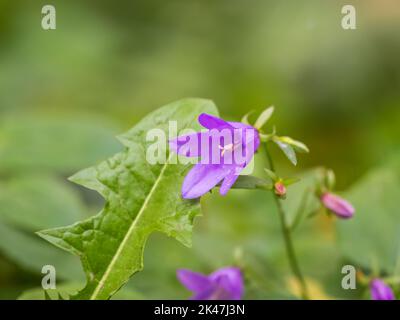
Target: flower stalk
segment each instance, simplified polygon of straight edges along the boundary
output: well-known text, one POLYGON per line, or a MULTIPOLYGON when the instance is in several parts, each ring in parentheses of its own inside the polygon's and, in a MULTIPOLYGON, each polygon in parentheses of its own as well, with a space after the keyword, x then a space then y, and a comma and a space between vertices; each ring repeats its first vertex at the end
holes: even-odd
MULTIPOLYGON (((292 239, 291 229, 287 222, 286 213, 283 207, 280 199, 278 195, 274 192, 272 192, 274 197, 278 212, 280 220, 281 228, 285 244, 287 254, 290 266, 293 273, 299 283, 301 291, 301 298, 308 300, 309 296, 306 283, 298 262, 295 251, 292 239)), ((265 147, 267 159, 269 164, 269 169, 274 172, 275 172, 274 164, 271 156, 268 150, 267 143, 265 143, 265 147)))

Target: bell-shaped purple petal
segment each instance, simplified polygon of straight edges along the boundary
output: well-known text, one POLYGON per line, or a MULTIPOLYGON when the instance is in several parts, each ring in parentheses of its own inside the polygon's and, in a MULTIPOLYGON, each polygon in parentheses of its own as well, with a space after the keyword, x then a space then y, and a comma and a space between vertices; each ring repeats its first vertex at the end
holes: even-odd
POLYGON ((220 194, 224 196, 225 195, 226 195, 229 190, 236 181, 239 176, 238 173, 237 175, 233 169, 224 179, 221 185, 220 190, 220 194))
POLYGON ((321 195, 321 201, 325 207, 331 211, 337 216, 344 219, 351 218, 354 214, 355 210, 354 208, 349 202, 338 196, 329 192, 327 192, 321 195))
POLYGON ((260 142, 258 131, 251 126, 236 122, 227 122, 217 117, 206 114, 201 114, 198 119, 200 124, 209 130, 204 132, 181 136, 174 139, 170 140, 170 149, 178 154, 189 157, 200 157, 200 162, 191 169, 185 178, 182 187, 182 194, 183 198, 190 199, 197 198, 208 192, 223 180, 220 191, 221 195, 225 195, 235 182, 239 174, 250 162, 259 146, 260 142))
POLYGON ((395 297, 393 292, 391 288, 381 280, 379 279, 373 279, 370 284, 370 288, 371 296, 372 300, 395 300, 395 297))
POLYGON ((214 284, 210 286, 210 287, 203 291, 196 292, 190 299, 191 300, 219 300, 215 298, 216 296, 216 289, 214 284))
POLYGON ((243 279, 241 272, 238 268, 230 267, 222 268, 207 276, 202 274, 183 269, 177 271, 178 278, 183 285, 193 293, 191 299, 196 300, 239 300, 242 298, 244 290, 243 279))
POLYGON ((239 151, 244 151, 244 160, 239 163, 236 160, 236 164, 244 167, 249 164, 260 144, 260 139, 258 131, 254 127, 238 122, 229 122, 230 125, 236 129, 237 129, 241 136, 242 142, 241 147, 243 147, 239 151))
POLYGON ((186 269, 181 269, 177 270, 177 277, 182 284, 189 290, 193 292, 203 292, 207 290, 211 287, 212 282, 211 281, 207 276, 200 273, 194 272, 190 270, 186 269))
POLYGON ((202 113, 201 115, 200 113, 198 120, 200 124, 204 127, 208 129, 218 129, 220 130, 226 128, 232 128, 232 127, 229 122, 227 122, 224 120, 209 114, 202 113))
POLYGON ((183 198, 188 199, 194 199, 199 197, 208 192, 213 188, 223 179, 228 175, 229 169, 225 167, 219 165, 205 164, 199 163, 194 166, 185 177, 182 187, 182 194, 183 198))
POLYGON ((197 157, 201 155, 200 150, 201 152, 201 143, 202 139, 208 139, 208 132, 200 132, 192 134, 180 136, 174 139, 171 139, 169 142, 170 149, 177 154, 188 157, 197 157))
POLYGON ((227 293, 229 293, 229 297, 224 299, 235 300, 239 300, 242 298, 244 291, 243 277, 241 272, 239 268, 233 267, 226 267, 218 270, 211 274, 210 278, 212 281, 217 283, 224 288, 227 293))

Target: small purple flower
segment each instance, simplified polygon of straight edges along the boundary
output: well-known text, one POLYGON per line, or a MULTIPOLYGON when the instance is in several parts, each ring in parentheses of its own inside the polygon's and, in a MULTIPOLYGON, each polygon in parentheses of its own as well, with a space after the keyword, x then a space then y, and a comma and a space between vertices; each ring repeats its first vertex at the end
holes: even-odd
POLYGON ((220 194, 225 195, 235 182, 241 172, 250 162, 259 146, 260 142, 258 131, 252 126, 237 122, 227 122, 219 118, 203 113, 198 118, 199 123, 208 130, 203 132, 180 136, 169 141, 170 147, 175 153, 188 157, 200 157, 200 162, 195 165, 189 172, 185 178, 182 187, 182 197, 188 199, 193 199, 202 196, 220 183, 220 194))
POLYGON ((177 276, 180 282, 189 290, 193 293, 192 300, 240 300, 243 295, 244 288, 242 275, 240 269, 233 267, 224 267, 208 275, 206 275, 185 269, 181 269, 177 271, 177 276))
POLYGON ((354 214, 355 210, 354 208, 349 202, 338 196, 329 192, 324 192, 321 197, 321 201, 326 208, 330 210, 336 215, 340 218, 347 219, 347 218, 351 218, 354 214))
POLYGON ((379 279, 373 279, 370 284, 370 286, 371 296, 372 300, 395 300, 395 297, 393 292, 392 289, 381 280, 379 279))

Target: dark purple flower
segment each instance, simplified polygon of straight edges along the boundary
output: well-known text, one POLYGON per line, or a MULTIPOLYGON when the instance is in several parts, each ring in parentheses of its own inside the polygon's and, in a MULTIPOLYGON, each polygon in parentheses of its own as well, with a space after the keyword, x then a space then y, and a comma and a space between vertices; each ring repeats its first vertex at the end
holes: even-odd
POLYGON ((209 191, 221 182, 220 189, 220 194, 225 195, 235 182, 241 172, 251 160, 260 143, 258 131, 252 126, 237 122, 227 122, 219 118, 206 114, 201 114, 198 119, 199 123, 208 130, 207 131, 181 136, 170 141, 170 148, 178 154, 188 157, 200 157, 200 162, 195 165, 189 172, 185 178, 182 187, 182 197, 188 199, 198 198, 209 191))
POLYGON ((393 292, 392 289, 381 280, 379 279, 374 279, 370 282, 370 286, 371 296, 372 300, 395 300, 395 297, 393 292))
POLYGON ((338 196, 329 192, 326 192, 321 196, 321 200, 324 206, 331 211, 340 218, 345 218, 343 219, 351 218, 354 214, 355 210, 354 208, 349 202, 338 196))
POLYGON ((177 276, 180 282, 189 290, 194 294, 190 299, 197 300, 240 300, 243 295, 244 288, 242 276, 240 269, 233 267, 224 267, 208 275, 206 275, 185 269, 181 269, 177 271, 177 276))

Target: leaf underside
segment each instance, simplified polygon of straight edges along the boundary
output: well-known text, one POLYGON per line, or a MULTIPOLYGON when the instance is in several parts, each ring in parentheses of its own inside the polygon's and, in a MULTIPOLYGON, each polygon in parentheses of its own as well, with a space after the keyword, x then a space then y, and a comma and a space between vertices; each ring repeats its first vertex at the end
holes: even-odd
POLYGON ((184 99, 165 106, 151 113, 130 130, 118 138, 125 147, 123 151, 96 166, 78 172, 70 180, 100 193, 107 202, 101 212, 90 218, 70 226, 40 231, 39 235, 53 244, 80 257, 87 279, 86 286, 71 299, 109 299, 135 273, 143 269, 143 253, 146 241, 152 232, 160 231, 175 238, 185 245, 191 246, 191 234, 194 217, 200 213, 199 200, 184 200, 181 196, 181 187, 183 179, 190 165, 172 163, 175 155, 166 151, 166 161, 162 164, 151 164, 145 159, 149 146, 154 145, 156 140, 146 141, 147 132, 152 129, 161 129, 165 134, 167 139, 172 138, 183 129, 200 129, 196 119, 201 112, 217 115, 217 110, 212 101, 200 99, 184 99), (169 121, 177 121, 177 133, 169 132, 169 121))

